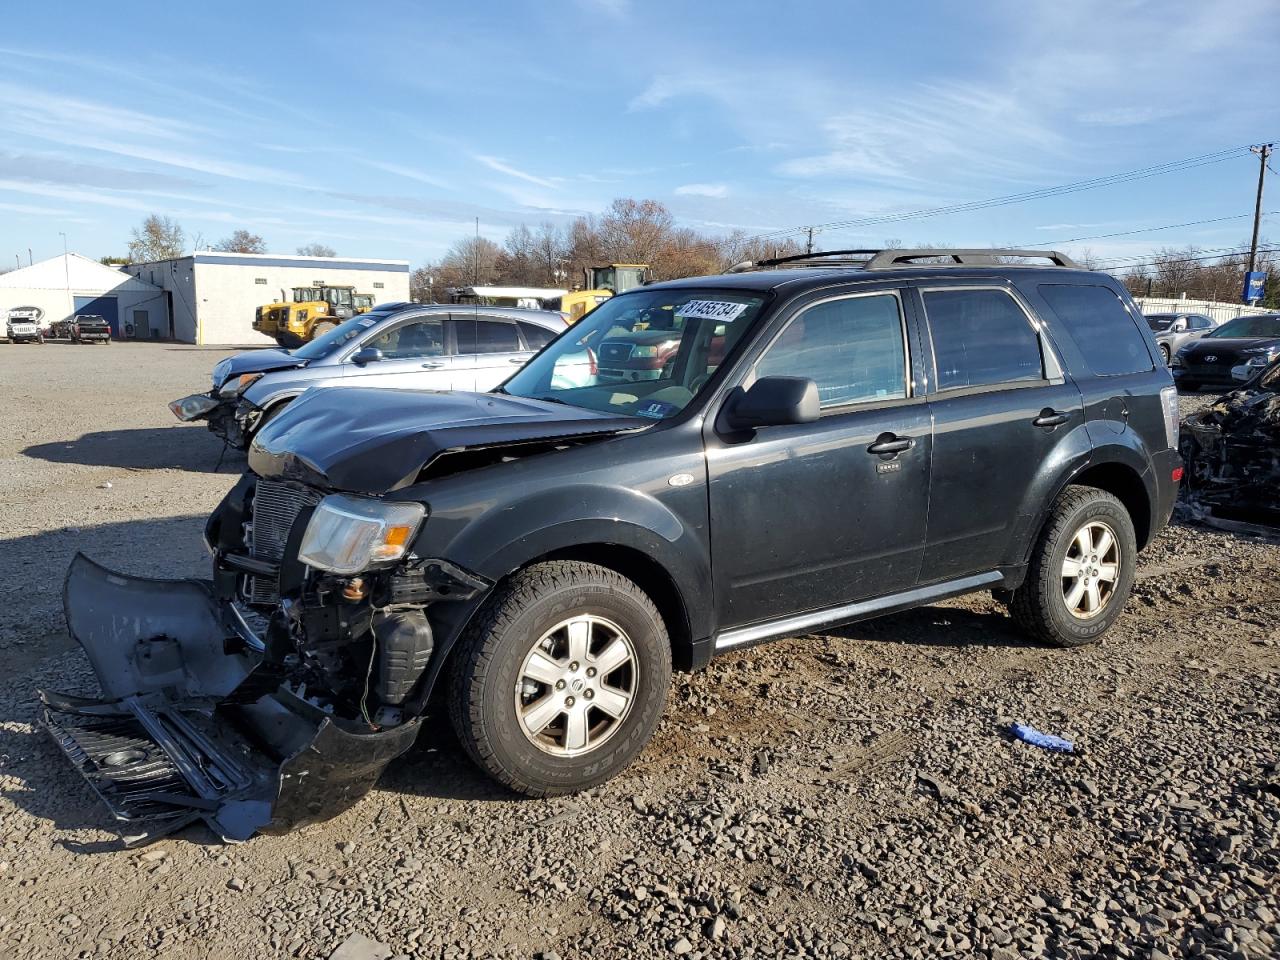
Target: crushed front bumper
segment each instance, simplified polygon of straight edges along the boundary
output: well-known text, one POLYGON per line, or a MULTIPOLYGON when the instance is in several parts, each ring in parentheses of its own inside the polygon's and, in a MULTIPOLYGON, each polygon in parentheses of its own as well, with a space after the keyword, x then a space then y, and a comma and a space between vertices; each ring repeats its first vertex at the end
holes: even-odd
POLYGON ((179 420, 186 422, 201 420, 207 421, 209 430, 232 446, 242 449, 247 448, 251 419, 257 415, 257 409, 247 402, 236 398, 219 397, 214 393, 192 395, 170 402, 169 408, 179 420))
POLYGON ((384 730, 340 720, 298 695, 263 663, 264 644, 231 606, 217 600, 207 582, 137 578, 114 573, 78 554, 69 569, 63 593, 69 633, 85 649, 104 697, 88 698, 41 691, 46 730, 125 828, 125 843, 144 842, 200 819, 226 841, 246 840, 256 832, 278 833, 340 814, 367 793, 388 763, 411 746, 418 732, 418 718, 384 730))

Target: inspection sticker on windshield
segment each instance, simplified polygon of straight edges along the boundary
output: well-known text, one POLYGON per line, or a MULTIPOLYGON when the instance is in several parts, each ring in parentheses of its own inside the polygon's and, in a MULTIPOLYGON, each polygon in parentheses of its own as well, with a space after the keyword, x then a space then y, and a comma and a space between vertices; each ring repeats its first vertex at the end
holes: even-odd
POLYGON ((663 401, 652 401, 636 411, 637 415, 658 419, 662 419, 674 412, 677 408, 674 404, 663 401))
POLYGON ((359 325, 365 328, 371 327, 377 322, 377 318, 363 318, 359 321, 359 325))
POLYGON ((725 322, 731 322, 747 309, 748 304, 724 301, 700 300, 692 300, 676 310, 676 314, 688 318, 698 318, 715 320, 725 322))

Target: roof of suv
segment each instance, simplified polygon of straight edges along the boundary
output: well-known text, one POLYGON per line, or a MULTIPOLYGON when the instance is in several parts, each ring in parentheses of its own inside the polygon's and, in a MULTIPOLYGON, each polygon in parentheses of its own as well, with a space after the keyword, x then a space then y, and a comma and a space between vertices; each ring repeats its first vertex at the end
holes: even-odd
POLYGON ((1004 249, 968 250, 940 248, 936 249, 831 251, 740 264, 723 274, 667 281, 649 286, 659 288, 692 287, 769 291, 786 287, 790 291, 824 287, 838 280, 868 281, 885 279, 958 278, 1006 278, 1012 273, 1052 279, 1065 276, 1107 276, 1096 271, 1084 270, 1064 255, 1054 251, 1009 250, 1004 249), (1017 262, 992 262, 993 257, 1038 258, 1048 260, 1049 264, 1017 262), (823 263, 824 258, 839 258, 837 263, 823 263), (852 255, 861 259, 847 259, 852 255))

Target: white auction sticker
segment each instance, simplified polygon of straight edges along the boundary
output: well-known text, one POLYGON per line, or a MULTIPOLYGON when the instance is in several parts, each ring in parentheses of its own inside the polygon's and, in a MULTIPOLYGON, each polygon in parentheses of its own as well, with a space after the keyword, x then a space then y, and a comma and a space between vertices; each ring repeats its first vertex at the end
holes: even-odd
POLYGON ((697 318, 708 319, 725 322, 731 322, 747 309, 748 304, 723 301, 699 300, 692 300, 676 310, 676 315, 688 318, 697 318))

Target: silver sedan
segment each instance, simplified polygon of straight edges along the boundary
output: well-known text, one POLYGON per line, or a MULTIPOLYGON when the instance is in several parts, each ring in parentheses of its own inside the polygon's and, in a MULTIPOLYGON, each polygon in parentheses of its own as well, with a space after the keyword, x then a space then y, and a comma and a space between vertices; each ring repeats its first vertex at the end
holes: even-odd
POLYGON ((428 305, 401 303, 383 305, 346 321, 319 338, 293 350, 274 349, 247 351, 224 359, 215 366, 211 391, 175 400, 169 407, 180 420, 208 420, 209 429, 237 448, 247 448, 255 431, 285 409, 291 400, 311 387, 369 386, 408 389, 488 391, 502 382, 568 326, 563 316, 555 312, 462 305, 428 305))

